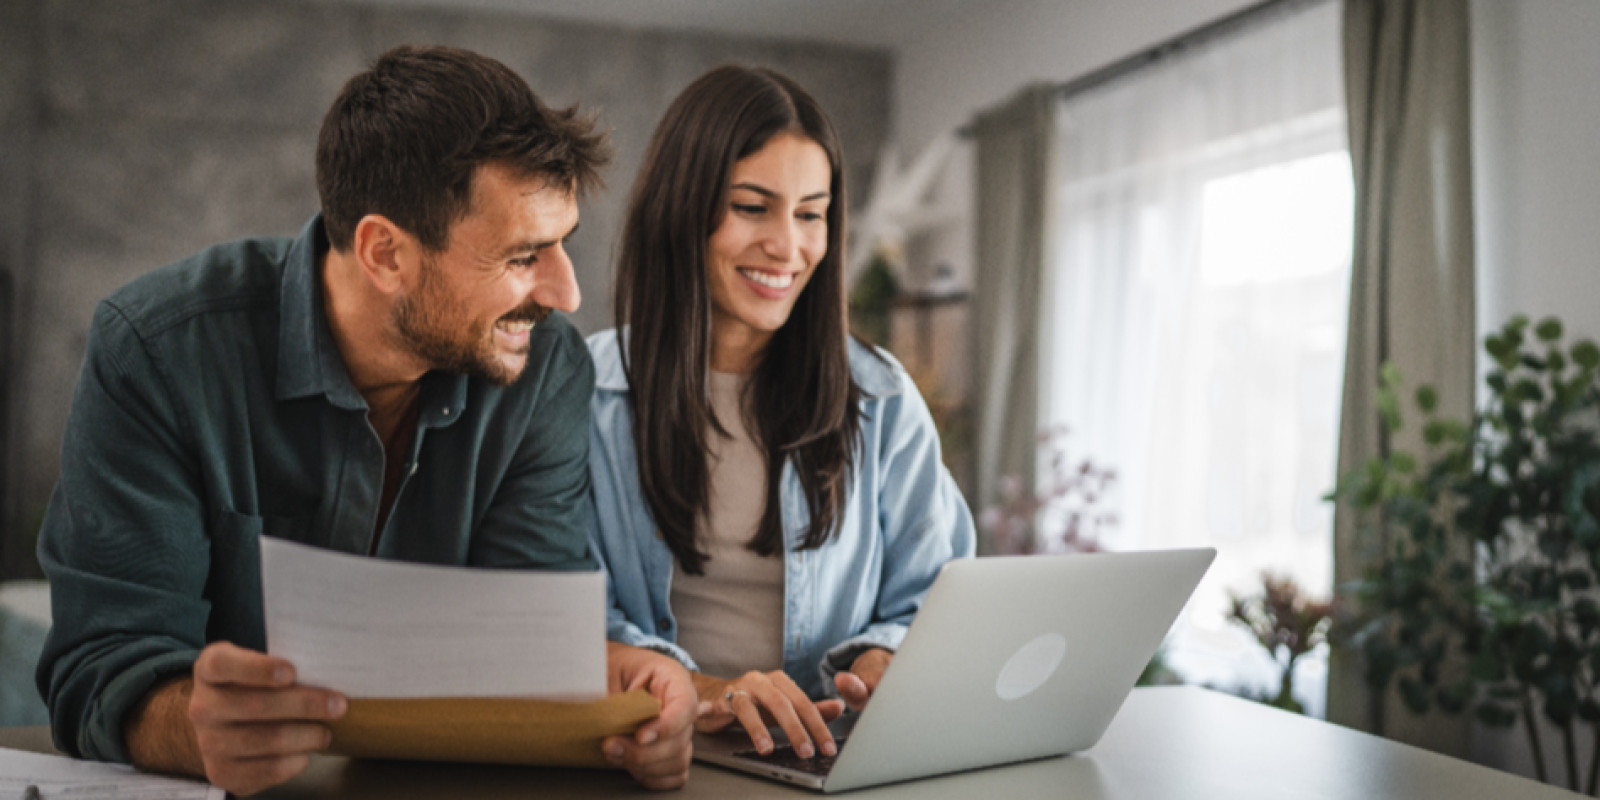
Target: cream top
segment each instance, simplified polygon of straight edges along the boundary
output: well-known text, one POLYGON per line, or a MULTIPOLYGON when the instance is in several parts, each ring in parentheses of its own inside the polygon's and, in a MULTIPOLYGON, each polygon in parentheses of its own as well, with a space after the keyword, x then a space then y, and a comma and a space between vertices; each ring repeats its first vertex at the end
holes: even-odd
POLYGON ((711 401, 718 420, 733 438, 725 439, 712 428, 705 433, 710 457, 709 513, 698 523, 696 534, 699 545, 709 555, 703 576, 685 574, 675 560, 669 599, 678 627, 677 643, 693 657, 704 674, 728 679, 752 670, 767 672, 783 668, 784 558, 760 556, 746 548, 758 529, 766 503, 766 457, 746 429, 740 404, 749 375, 712 372, 710 381, 711 401))

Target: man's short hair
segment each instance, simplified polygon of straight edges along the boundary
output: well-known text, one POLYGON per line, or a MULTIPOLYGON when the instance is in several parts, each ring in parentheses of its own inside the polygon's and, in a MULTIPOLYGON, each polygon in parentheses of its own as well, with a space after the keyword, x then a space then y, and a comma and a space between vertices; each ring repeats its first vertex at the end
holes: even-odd
POLYGON ((413 235, 430 251, 447 249, 450 225, 471 212, 473 178, 480 164, 501 164, 526 177, 541 177, 581 195, 600 185, 599 170, 611 159, 607 132, 597 132, 593 115, 580 115, 577 106, 559 110, 547 107, 521 78, 498 61, 459 48, 401 46, 385 52, 372 68, 349 79, 326 115, 319 136, 316 157, 316 177, 327 235, 333 247, 344 252, 352 245, 355 226, 364 215, 379 213, 413 235))

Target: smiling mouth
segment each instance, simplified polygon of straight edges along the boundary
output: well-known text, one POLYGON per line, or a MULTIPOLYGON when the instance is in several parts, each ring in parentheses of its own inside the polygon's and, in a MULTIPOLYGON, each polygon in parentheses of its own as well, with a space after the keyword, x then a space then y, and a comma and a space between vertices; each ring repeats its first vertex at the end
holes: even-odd
POLYGON ((738 268, 739 273, 751 281, 770 288, 780 290, 789 288, 794 282, 794 273, 780 273, 774 274, 746 268, 738 268))
POLYGON ((530 301, 499 319, 494 325, 496 329, 511 335, 519 335, 527 333, 538 324, 546 319, 551 312, 549 308, 530 301))

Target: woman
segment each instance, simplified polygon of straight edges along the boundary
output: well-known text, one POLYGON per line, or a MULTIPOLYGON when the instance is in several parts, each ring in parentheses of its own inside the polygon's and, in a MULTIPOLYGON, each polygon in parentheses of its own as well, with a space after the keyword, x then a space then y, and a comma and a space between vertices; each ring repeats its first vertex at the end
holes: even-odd
POLYGON ((801 757, 837 752, 825 722, 867 702, 942 564, 973 553, 972 515, 940 462, 938 439, 929 412, 904 370, 886 354, 854 341, 847 332, 843 267, 845 204, 841 155, 832 126, 814 100, 792 81, 770 70, 721 66, 700 78, 675 99, 656 131, 633 191, 620 253, 616 292, 617 328, 589 339, 597 370, 591 445, 594 515, 593 546, 610 575, 609 638, 670 653, 692 670, 702 703, 701 731, 741 723, 762 753, 773 751, 767 725, 780 725, 801 757))

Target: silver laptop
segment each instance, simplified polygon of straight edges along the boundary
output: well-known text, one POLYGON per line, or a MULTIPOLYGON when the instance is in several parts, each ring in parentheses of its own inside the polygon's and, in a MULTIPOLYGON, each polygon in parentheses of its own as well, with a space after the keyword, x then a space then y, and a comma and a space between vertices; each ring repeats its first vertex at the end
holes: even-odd
POLYGON ((696 734, 694 757, 699 760, 830 793, 868 786, 1087 750, 1099 740, 1215 556, 1212 548, 1109 554, 988 558, 952 562, 941 571, 914 623, 865 711, 847 715, 830 726, 841 744, 838 756, 798 759, 780 729, 773 728, 775 752, 763 757, 753 749, 748 734, 736 727, 716 735, 696 734))

